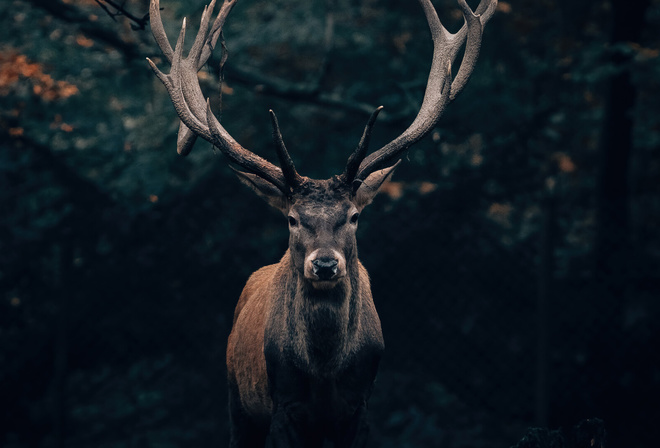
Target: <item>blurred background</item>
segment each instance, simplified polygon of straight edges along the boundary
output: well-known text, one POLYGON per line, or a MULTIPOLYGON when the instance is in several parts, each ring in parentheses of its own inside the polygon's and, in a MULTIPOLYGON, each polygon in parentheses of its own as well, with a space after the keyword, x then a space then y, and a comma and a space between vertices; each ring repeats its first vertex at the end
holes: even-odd
MULTIPOLYGON (((472 79, 431 134, 413 148, 374 204, 364 212, 358 235, 361 260, 370 274, 387 346, 370 406, 373 447, 507 447, 515 444, 529 426, 569 427, 590 416, 604 419, 611 447, 657 447, 651 428, 660 419, 660 231, 660 0, 510 0, 501 2, 485 32, 482 52, 472 79)), ((224 353, 234 305, 250 272, 279 260, 288 245, 285 219, 237 182, 220 153, 201 141, 187 159, 176 155, 177 118, 165 90, 144 61, 149 56, 165 71, 169 70, 149 31, 147 0, 7 0, 0 3, 0 389, 0 447, 219 447, 228 442, 224 353)), ((274 160, 267 109, 277 111, 284 138, 300 173, 322 179, 341 172, 373 108, 385 105, 371 141, 375 150, 408 127, 420 104, 431 58, 430 36, 418 3, 410 0, 240 0, 224 28, 229 54, 223 87, 218 82, 219 51, 200 74, 201 83, 226 128, 243 146, 274 160)), ((172 42, 185 15, 195 33, 204 1, 162 0, 162 17, 172 42)), ((454 32, 463 21, 454 0, 435 0, 440 18, 454 32)))

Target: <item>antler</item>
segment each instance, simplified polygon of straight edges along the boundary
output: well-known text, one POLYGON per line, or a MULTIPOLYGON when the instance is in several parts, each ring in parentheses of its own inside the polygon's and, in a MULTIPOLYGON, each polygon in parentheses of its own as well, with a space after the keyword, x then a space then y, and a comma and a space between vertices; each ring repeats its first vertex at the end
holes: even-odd
POLYGON ((160 15, 159 0, 152 0, 150 7, 151 26, 154 37, 164 55, 171 64, 170 74, 163 74, 151 60, 146 58, 154 72, 166 88, 181 122, 176 150, 183 156, 190 152, 197 136, 201 137, 219 148, 231 162, 268 181, 287 194, 302 181, 302 177, 297 174, 277 129, 278 140, 276 139, 277 152, 284 171, 262 158, 244 148, 232 138, 220 123, 211 110, 209 102, 205 100, 199 84, 197 73, 209 58, 221 33, 224 22, 238 0, 225 0, 210 30, 209 23, 216 0, 212 0, 209 6, 205 7, 197 36, 187 57, 182 57, 186 26, 185 18, 175 48, 171 47, 165 32, 160 15))
MULTIPOLYGON (((400 136, 365 158, 365 152, 362 143, 349 160, 344 176, 348 183, 363 181, 370 173, 392 164, 403 152, 427 134, 435 126, 449 103, 459 94, 466 84, 474 68, 480 50, 483 28, 495 11, 498 0, 482 0, 474 13, 464 0, 457 0, 465 19, 463 27, 455 34, 448 32, 441 23, 430 0, 419 0, 427 19, 434 45, 432 64, 422 105, 414 121, 400 136), (465 51, 461 64, 455 79, 452 80, 452 65, 459 51, 465 43, 465 51), (360 165, 353 177, 350 175, 356 163, 360 165)), ((368 134, 375 118, 373 114, 364 132, 368 142, 368 134)))
MULTIPOLYGON (((152 32, 164 55, 171 64, 170 74, 164 74, 147 58, 151 67, 167 89, 175 109, 181 120, 177 145, 178 153, 188 155, 198 135, 215 145, 234 163, 270 182, 287 195, 306 179, 298 174, 282 140, 276 117, 271 110, 274 141, 282 169, 249 151, 236 142, 222 126, 212 112, 208 100, 204 100, 198 80, 197 73, 209 58, 216 44, 227 16, 238 0, 225 0, 210 30, 209 23, 216 0, 212 0, 209 6, 204 9, 198 34, 187 57, 182 57, 186 26, 185 18, 174 51, 167 38, 160 15, 159 0, 152 0, 150 7, 152 32)), ((430 0, 419 0, 426 16, 434 44, 433 59, 422 105, 413 123, 398 137, 370 155, 366 156, 371 131, 381 107, 374 112, 365 128, 363 136, 357 148, 349 159, 345 170, 341 177, 347 184, 357 186, 373 172, 392 164, 403 152, 427 134, 436 124, 447 106, 464 88, 473 70, 480 50, 483 28, 493 15, 497 5, 497 0, 482 0, 474 12, 464 0, 457 0, 465 19, 463 27, 455 34, 448 32, 441 23, 430 0), (465 50, 456 78, 452 80, 452 64, 463 45, 465 50)))
POLYGON ((281 166, 281 168, 287 183, 290 187, 295 188, 303 183, 303 177, 298 174, 291 158, 284 144, 276 115, 272 110, 269 110, 273 132, 273 139, 281 166))
POLYGON ((355 178, 361 163, 365 157, 368 150, 372 129, 379 114, 383 107, 384 106, 379 106, 372 114, 365 128, 361 139, 355 151, 349 158, 344 172, 341 176, 344 182, 351 184, 355 178))

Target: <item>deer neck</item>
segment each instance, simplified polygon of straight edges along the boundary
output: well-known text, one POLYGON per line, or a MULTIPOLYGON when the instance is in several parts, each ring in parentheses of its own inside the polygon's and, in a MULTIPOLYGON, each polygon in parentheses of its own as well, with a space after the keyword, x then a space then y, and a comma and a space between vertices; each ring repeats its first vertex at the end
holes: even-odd
POLYGON ((321 374, 331 374, 339 370, 351 351, 351 344, 358 329, 360 316, 360 304, 358 262, 356 256, 354 260, 347 260, 347 275, 332 289, 316 289, 305 280, 302 275, 294 275, 293 290, 289 296, 287 326, 299 359, 305 364, 305 368, 321 374))

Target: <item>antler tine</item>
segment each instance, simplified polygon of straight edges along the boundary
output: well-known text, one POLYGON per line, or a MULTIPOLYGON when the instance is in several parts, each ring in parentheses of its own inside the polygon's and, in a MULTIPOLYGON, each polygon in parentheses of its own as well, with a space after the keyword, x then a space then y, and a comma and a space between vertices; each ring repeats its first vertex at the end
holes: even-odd
POLYGON ((152 33, 156 41, 164 56, 167 58, 168 62, 171 62, 174 54, 174 52, 170 44, 164 29, 160 13, 160 9, 159 0, 152 0, 150 4, 150 9, 149 14, 152 33))
POLYGON ((225 0, 218 17, 214 23, 212 31, 207 34, 209 21, 212 14, 213 0, 202 16, 201 27, 191 50, 186 58, 182 56, 186 29, 186 20, 184 20, 175 49, 171 50, 160 19, 158 0, 152 0, 150 10, 156 13, 152 17, 152 29, 155 37, 165 55, 171 61, 171 69, 169 74, 162 73, 151 60, 147 59, 153 71, 165 86, 181 122, 176 150, 184 156, 191 150, 198 135, 219 148, 228 159, 246 170, 267 180, 285 193, 289 193, 286 180, 281 169, 246 149, 236 142, 222 126, 212 112, 202 93, 197 75, 199 68, 209 58, 214 41, 214 31, 217 37, 221 31, 224 21, 237 0, 225 0), (210 47, 207 54, 206 47, 210 47))
POLYGON ((290 194, 290 189, 282 170, 264 159, 238 145, 220 124, 214 115, 207 99, 207 122, 211 132, 216 138, 213 143, 217 146, 230 161, 240 166, 249 172, 257 175, 273 184, 281 191, 286 194, 290 194))
POLYGON ((282 171, 286 180, 288 185, 292 188, 298 187, 303 181, 303 177, 298 174, 296 170, 293 162, 284 144, 277 118, 273 110, 269 110, 273 132, 273 139, 282 171))
POLYGON ((231 10, 238 0, 225 0, 213 24, 203 47, 199 63, 199 69, 203 66, 211 55, 214 48, 221 33, 226 19, 231 10))
POLYGON ((458 0, 459 5, 463 13, 466 22, 462 28, 467 30, 467 35, 466 46, 463 59, 458 72, 452 84, 451 101, 460 93, 465 86, 476 64, 480 50, 482 40, 483 28, 495 11, 497 4, 497 0, 480 2, 476 12, 473 13, 465 0, 458 0))
POLYGON ((384 106, 379 106, 372 114, 366 125, 360 141, 356 149, 349 158, 344 172, 342 175, 343 181, 350 185, 351 185, 363 160, 366 155, 370 141, 371 133, 373 127, 380 112, 384 106))
MULTIPOLYGON (((171 47, 165 31, 160 13, 160 7, 159 0, 152 0, 150 3, 150 18, 152 33, 156 41, 167 60, 171 63, 174 56, 174 51, 171 47)), ((177 140, 177 152, 184 157, 190 153, 197 139, 197 135, 193 133, 181 120, 177 140)), ((203 44, 203 38, 208 27, 208 22, 212 12, 216 0, 212 0, 211 4, 209 8, 205 7, 197 37, 191 53, 200 52, 203 44), (200 49, 195 49, 196 45, 200 49)), ((199 64, 198 70, 204 65, 199 64)), ((164 82, 162 76, 158 77, 164 82)))
POLYGON ((439 20, 437 13, 430 0, 419 0, 427 19, 432 36, 434 47, 432 64, 422 105, 413 123, 398 137, 364 159, 355 177, 356 180, 363 180, 370 174, 395 160, 400 154, 427 134, 437 123, 447 106, 465 86, 474 68, 480 50, 483 28, 496 10, 497 0, 482 0, 474 13, 464 0, 457 0, 465 19, 463 27, 455 34, 449 33, 439 20), (465 52, 456 78, 452 81, 451 67, 459 51, 465 44, 465 52))
POLYGON ((210 4, 204 7, 200 22, 200 27, 194 42, 187 57, 196 62, 198 72, 206 61, 201 64, 199 64, 202 51, 204 45, 207 40, 207 35, 210 19, 212 15, 216 0, 212 0, 210 4))
MULTIPOLYGON (((189 89, 194 85, 184 79, 187 69, 190 65, 187 60, 182 58, 183 46, 185 38, 186 26, 186 20, 184 18, 172 59, 171 64, 171 69, 169 74, 163 74, 149 58, 146 58, 152 69, 165 86, 169 94, 176 111, 185 126, 191 130, 195 135, 200 136, 208 141, 213 142, 213 137, 210 132, 208 127, 197 117, 206 116, 200 110, 198 102, 192 101, 188 101, 187 92, 192 95, 201 97, 202 105, 204 101, 201 91, 197 83, 197 91, 189 89)), ((196 72, 192 74, 196 77, 196 72)))

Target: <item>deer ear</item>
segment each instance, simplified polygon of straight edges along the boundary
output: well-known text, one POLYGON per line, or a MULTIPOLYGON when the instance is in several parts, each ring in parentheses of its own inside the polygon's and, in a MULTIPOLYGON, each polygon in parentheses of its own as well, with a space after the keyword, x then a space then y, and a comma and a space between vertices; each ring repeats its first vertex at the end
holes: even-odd
POLYGON ((251 188, 259 196, 275 208, 276 208, 286 215, 288 214, 290 203, 287 197, 281 190, 271 183, 254 174, 244 172, 234 169, 234 171, 241 182, 251 188))
POLYGON ((373 172, 360 184, 354 196, 354 202, 357 208, 361 210, 369 204, 370 204, 378 192, 379 188, 388 180, 390 179, 395 169, 401 161, 400 159, 396 164, 387 168, 373 172))

